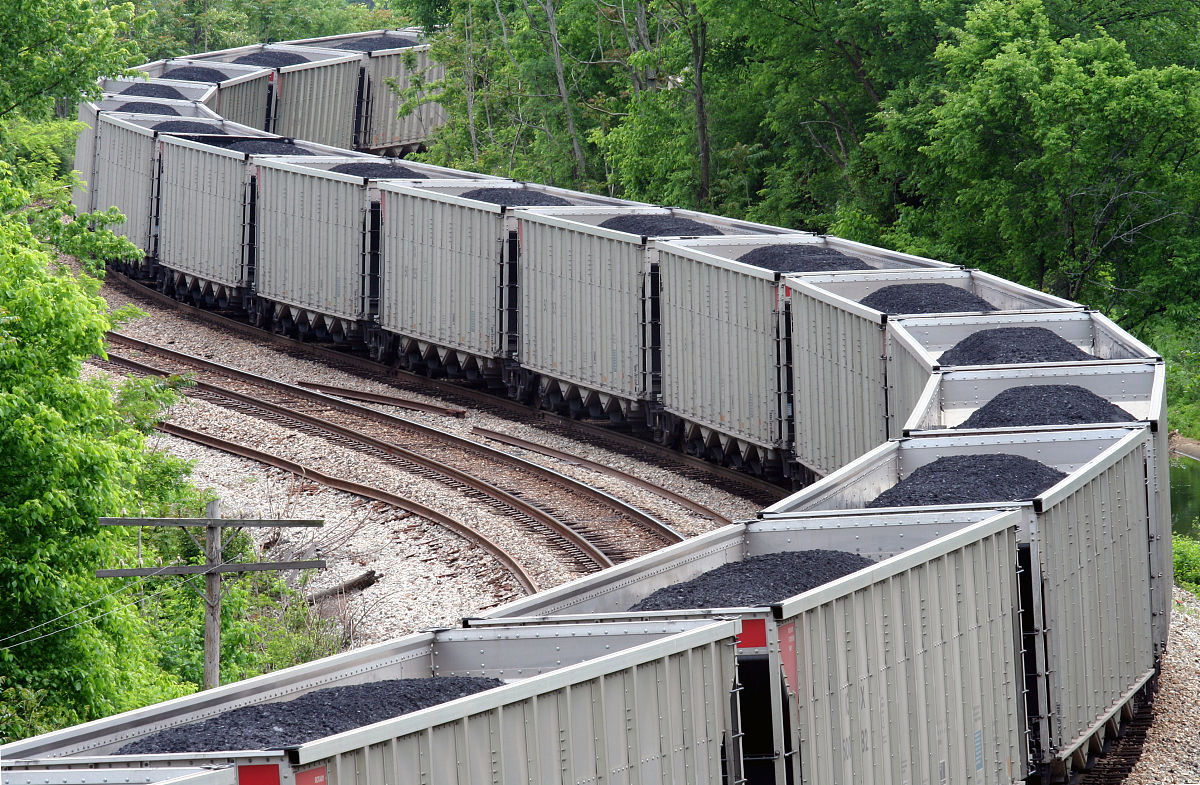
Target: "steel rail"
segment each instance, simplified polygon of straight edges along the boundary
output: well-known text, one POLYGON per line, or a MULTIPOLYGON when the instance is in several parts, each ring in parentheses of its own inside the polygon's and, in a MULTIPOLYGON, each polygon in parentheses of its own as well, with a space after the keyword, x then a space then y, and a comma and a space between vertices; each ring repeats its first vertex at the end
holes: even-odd
POLYGON ((390 505, 439 524, 485 549, 508 571, 527 592, 536 593, 540 589, 532 576, 508 553, 473 528, 429 507, 384 490, 328 475, 316 469, 284 458, 201 432, 168 423, 160 423, 155 427, 161 432, 284 470, 303 478, 309 479, 332 488, 390 505))
MULTIPOLYGON (((355 441, 391 456, 410 462, 462 484, 530 518, 547 528, 582 553, 581 563, 588 563, 588 567, 602 569, 614 565, 610 557, 568 525, 536 506, 477 477, 392 443, 306 413, 206 382, 195 381, 195 389, 219 396, 355 441)), ((137 370, 154 375, 167 376, 169 372, 132 359, 110 354, 110 361, 137 370)))

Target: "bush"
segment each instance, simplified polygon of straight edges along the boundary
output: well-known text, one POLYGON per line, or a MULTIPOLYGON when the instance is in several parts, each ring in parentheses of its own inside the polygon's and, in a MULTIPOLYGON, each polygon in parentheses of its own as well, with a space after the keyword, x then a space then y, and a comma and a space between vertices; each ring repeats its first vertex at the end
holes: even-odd
POLYGON ((1200 594, 1200 541, 1183 535, 1173 535, 1173 558, 1175 581, 1178 585, 1196 594, 1200 594))

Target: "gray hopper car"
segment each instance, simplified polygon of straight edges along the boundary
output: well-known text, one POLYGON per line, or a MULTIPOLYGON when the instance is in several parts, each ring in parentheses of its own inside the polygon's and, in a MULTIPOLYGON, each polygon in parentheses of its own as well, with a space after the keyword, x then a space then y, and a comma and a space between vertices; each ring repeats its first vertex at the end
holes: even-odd
POLYGON ((419 785, 473 785, 485 781, 509 785, 533 782, 616 782, 721 784, 724 754, 734 756, 737 748, 734 638, 740 628, 736 620, 707 619, 505 627, 424 632, 0 747, 3 778, 91 769, 232 767, 240 785, 419 785), (217 716, 231 709, 289 700, 321 688, 436 676, 486 677, 505 681, 502 686, 330 736, 275 749, 204 752, 116 754, 117 748, 154 732, 217 716))
MULTIPOLYGON (((237 64, 221 63, 218 70, 227 78, 212 83, 217 88, 216 103, 209 106, 228 121, 264 131, 269 103, 269 83, 272 71, 258 67, 237 64)), ((213 67, 211 62, 193 60, 188 58, 173 58, 153 62, 136 68, 151 77, 162 78, 163 74, 178 68, 202 66, 213 67)))

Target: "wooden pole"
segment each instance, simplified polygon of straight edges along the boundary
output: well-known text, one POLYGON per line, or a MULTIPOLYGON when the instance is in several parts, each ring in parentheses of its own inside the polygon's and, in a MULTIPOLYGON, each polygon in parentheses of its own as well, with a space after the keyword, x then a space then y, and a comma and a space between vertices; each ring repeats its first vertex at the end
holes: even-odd
MULTIPOLYGON (((221 593, 221 574, 216 572, 206 573, 204 659, 203 689, 208 689, 220 686, 221 593)), ((207 567, 211 568, 221 564, 221 526, 215 522, 205 526, 205 561, 207 567)), ((206 516, 210 519, 219 519, 220 500, 214 500, 207 505, 206 516)))

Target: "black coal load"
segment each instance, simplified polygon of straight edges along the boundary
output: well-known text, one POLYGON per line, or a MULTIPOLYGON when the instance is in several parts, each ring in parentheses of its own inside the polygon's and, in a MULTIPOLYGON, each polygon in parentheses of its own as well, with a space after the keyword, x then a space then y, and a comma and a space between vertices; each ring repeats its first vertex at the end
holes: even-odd
POLYGON ((984 365, 1027 363, 1092 361, 1098 358, 1082 350, 1046 328, 1038 327, 1013 327, 978 331, 961 340, 953 347, 942 354, 938 361, 941 366, 984 365))
POLYGON ((757 248, 738 257, 737 261, 777 272, 823 272, 874 269, 861 260, 833 249, 804 244, 788 244, 786 245, 770 245, 757 248))
POLYGON ((459 195, 463 198, 477 200, 505 206, 519 207, 542 206, 572 206, 571 202, 563 198, 528 188, 503 188, 486 187, 469 190, 459 195))
POLYGON ((139 97, 151 97, 163 99, 185 100, 185 95, 175 88, 171 86, 147 82, 140 82, 129 86, 120 91, 120 94, 139 97))
POLYGON ((629 609, 635 611, 674 610, 706 608, 760 607, 772 604, 824 584, 873 564, 871 560, 849 552, 817 549, 766 554, 727 564, 704 573, 690 580, 659 589, 629 609))
POLYGON ((309 58, 295 52, 271 50, 263 50, 236 58, 233 62, 237 64, 253 65, 274 68, 280 68, 310 62, 309 58))
POLYGON ((229 78, 225 73, 214 68, 199 66, 180 66, 163 72, 160 78, 184 81, 207 82, 222 82, 229 78))
POLYGON ((162 104, 151 102, 143 102, 133 101, 124 103, 117 107, 115 111, 122 112, 171 116, 179 116, 179 112, 172 107, 162 104))
POLYGON ((608 219, 598 225, 604 228, 649 237, 694 236, 709 236, 722 235, 723 232, 712 226, 688 218, 656 214, 636 214, 634 215, 623 215, 608 219))
POLYGON ((337 49, 361 51, 371 51, 410 47, 419 44, 416 40, 400 36, 381 35, 343 42, 333 47, 337 49))
POLYGON ((339 164, 333 167, 329 171, 372 179, 427 179, 427 176, 409 168, 400 165, 370 161, 364 161, 339 164))
POLYGON ((159 123, 153 126, 153 130, 170 133, 185 134, 198 134, 227 135, 227 132, 215 126, 195 121, 181 120, 174 120, 159 123))
POLYGON ((964 288, 942 283, 916 283, 884 286, 861 300, 861 304, 878 311, 889 314, 916 314, 972 312, 989 312, 997 310, 993 305, 964 288))
POLYGON ((1004 390, 969 416, 966 421, 955 427, 961 429, 1085 424, 1111 422, 1128 422, 1134 419, 1128 412, 1089 390, 1077 385, 1027 385, 1004 390))
POLYGON ((248 154, 265 155, 295 155, 310 156, 314 153, 292 142, 280 139, 244 139, 221 140, 217 139, 203 140, 207 143, 215 145, 231 150, 248 154))
POLYGON ((1010 454, 979 454, 942 457, 916 469, 906 478, 867 504, 866 508, 880 508, 1021 501, 1032 499, 1065 477, 1062 472, 1032 459, 1010 454))
POLYGON ((329 688, 305 694, 292 700, 241 707, 200 722, 175 727, 136 740, 120 748, 116 754, 147 754, 236 750, 277 749, 300 744, 405 714, 500 686, 504 683, 496 679, 463 677, 439 677, 423 679, 403 679, 329 688))

